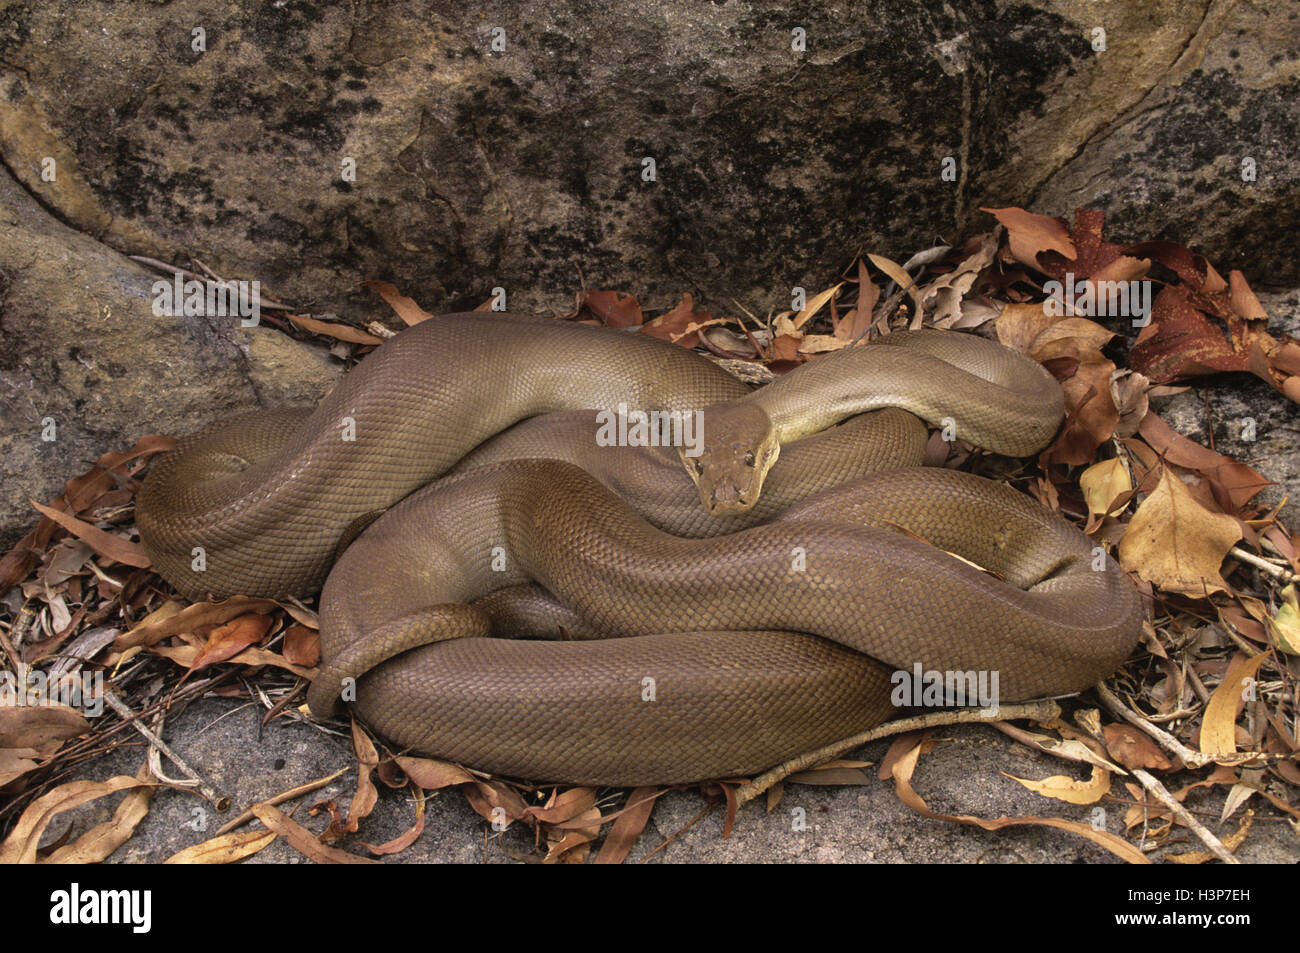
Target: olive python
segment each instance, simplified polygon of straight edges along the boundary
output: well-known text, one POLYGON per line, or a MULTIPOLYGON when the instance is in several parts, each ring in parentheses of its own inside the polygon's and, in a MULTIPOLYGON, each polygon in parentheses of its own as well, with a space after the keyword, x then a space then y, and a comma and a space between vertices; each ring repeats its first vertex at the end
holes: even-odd
POLYGON ((1079 691, 1116 669, 1139 640, 1142 609, 1136 592, 1116 564, 1068 522, 1007 486, 955 471, 919 468, 928 422, 995 452, 1023 456, 1044 447, 1060 425, 1063 397, 1053 378, 1034 362, 983 338, 941 331, 902 333, 822 356, 755 392, 699 354, 641 335, 545 319, 477 313, 439 316, 407 329, 360 362, 316 408, 259 412, 203 429, 157 460, 137 497, 137 524, 154 566, 180 593, 196 599, 211 595, 309 596, 320 589, 322 667, 307 696, 313 712, 327 716, 342 698, 394 744, 482 770, 538 780, 625 786, 746 775, 861 731, 895 714, 890 677, 894 671, 997 672, 1002 702, 1079 691), (620 406, 700 415, 700 447, 608 447, 598 444, 596 414, 620 406))

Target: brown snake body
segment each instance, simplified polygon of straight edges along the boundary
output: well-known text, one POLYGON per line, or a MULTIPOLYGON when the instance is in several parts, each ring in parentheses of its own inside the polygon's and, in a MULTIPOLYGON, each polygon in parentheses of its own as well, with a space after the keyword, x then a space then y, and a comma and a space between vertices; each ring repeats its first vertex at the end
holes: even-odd
POLYGON ((196 434, 158 462, 138 497, 138 521, 146 548, 165 577, 184 594, 308 594, 321 584, 340 536, 375 511, 391 508, 348 548, 329 576, 321 601, 323 667, 308 696, 314 712, 328 713, 342 690, 374 727, 400 745, 479 768, 542 780, 603 784, 663 783, 748 773, 869 727, 891 714, 889 668, 998 672, 1001 701, 1084 689, 1118 665, 1137 641, 1141 614, 1137 595, 1118 568, 1069 524, 1010 488, 951 471, 895 470, 793 501, 886 461, 844 457, 855 429, 882 428, 874 443, 914 457, 925 431, 898 411, 879 414, 804 440, 786 441, 869 408, 897 402, 974 440, 986 421, 1029 453, 1050 438, 1060 419, 1060 388, 1033 362, 982 340, 932 331, 819 359, 754 394, 701 357, 647 338, 568 324, 477 314, 441 316, 409 329, 360 364, 315 411, 260 415, 196 434), (748 513, 704 512, 670 447, 631 456, 597 452, 583 414, 525 422, 465 459, 474 448, 529 416, 568 408, 628 406, 705 411, 705 434, 712 467, 749 467, 742 437, 729 453, 708 440, 713 404, 768 391, 781 456, 748 513), (518 642, 492 637, 492 618, 469 602, 527 583, 539 583, 606 640, 518 642), (468 469, 522 452, 567 457, 599 471, 599 480, 567 462, 515 461, 468 469), (838 371, 812 373, 805 415, 794 409, 799 374, 824 362, 838 371), (466 470, 395 503, 464 459, 466 470), (998 580, 940 550, 951 550, 1006 577, 998 580), (653 519, 652 526, 604 483, 612 485, 653 519), (764 525, 716 537, 763 518, 764 525))

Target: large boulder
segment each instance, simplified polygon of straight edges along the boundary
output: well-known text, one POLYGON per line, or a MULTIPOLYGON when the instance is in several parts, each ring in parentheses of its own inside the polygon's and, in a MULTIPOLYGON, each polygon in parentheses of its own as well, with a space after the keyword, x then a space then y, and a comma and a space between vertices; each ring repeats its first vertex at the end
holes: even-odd
POLYGON ((674 303, 682 290, 729 308, 733 297, 757 313, 787 301, 791 285, 826 282, 860 248, 902 255, 989 221, 979 206, 1020 204, 1068 216, 1076 205, 1110 210, 1113 238, 1177 237, 1258 283, 1300 278, 1288 231, 1300 198, 1297 72, 1300 24, 1290 5, 1074 0, 915 2, 828 5, 802 0, 642 0, 601 4, 489 1, 474 7, 397 1, 359 6, 305 2, 233 5, 210 0, 108 5, 54 0, 8 6, 0 16, 0 152, 24 185, 61 219, 123 251, 177 261, 192 253, 225 275, 253 279, 301 307, 359 317, 372 304, 356 287, 363 278, 387 278, 435 311, 476 305, 502 286, 513 310, 565 308, 582 272, 589 286, 628 289, 652 304, 674 303), (1242 159, 1256 161, 1256 181, 1241 181, 1242 159))
POLYGON ((266 325, 244 328, 239 318, 171 317, 154 315, 153 274, 94 239, 54 220, 4 170, 0 170, 0 369, 0 552, 22 535, 38 517, 27 501, 30 496, 42 502, 59 493, 67 479, 88 470, 105 451, 128 449, 137 435, 153 432, 180 436, 229 413, 288 403, 314 402, 329 388, 342 367, 321 349, 305 345, 266 325))

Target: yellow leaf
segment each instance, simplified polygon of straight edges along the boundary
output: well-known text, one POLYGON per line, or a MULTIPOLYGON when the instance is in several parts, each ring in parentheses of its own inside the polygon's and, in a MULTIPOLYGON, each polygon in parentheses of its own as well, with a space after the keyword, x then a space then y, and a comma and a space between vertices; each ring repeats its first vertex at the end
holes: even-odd
POLYGON ((796 329, 800 328, 837 294, 843 283, 841 282, 813 297, 795 317, 793 322, 796 329))
POLYGON ((277 834, 269 830, 254 830, 250 831, 238 831, 218 836, 180 851, 163 861, 164 864, 220 864, 231 863, 262 850, 276 839, 277 834))
POLYGON ((1179 478, 1165 469, 1155 489, 1138 507, 1119 545, 1119 562, 1124 569, 1135 572, 1143 579, 1167 591, 1202 596, 1226 589, 1219 572, 1225 554, 1241 537, 1240 527, 1232 517, 1206 509, 1179 478))
POLYGON ((1282 590, 1281 595, 1283 601, 1272 621, 1274 640, 1279 649, 1289 654, 1300 655, 1300 601, 1298 601, 1295 584, 1291 583, 1282 590))
POLYGON ((1248 659, 1240 653, 1233 658, 1219 686, 1214 691, 1205 709, 1200 735, 1200 748, 1203 753, 1214 755, 1230 755, 1236 753, 1235 722, 1244 704, 1247 685, 1254 677, 1259 667, 1269 656, 1265 652, 1248 659))
POLYGON ((1075 804, 1094 804, 1110 790, 1110 773, 1103 768, 1093 765, 1091 778, 1083 781, 1076 780, 1067 776, 1052 776, 1040 781, 1020 778, 1013 775, 1005 775, 1017 781, 1030 790, 1044 796, 1061 800, 1075 804))
POLYGON ((1087 468, 1080 476, 1080 484, 1091 515, 1102 514, 1110 515, 1121 507, 1116 505, 1118 498, 1133 488, 1127 469, 1117 457, 1094 464, 1087 468))

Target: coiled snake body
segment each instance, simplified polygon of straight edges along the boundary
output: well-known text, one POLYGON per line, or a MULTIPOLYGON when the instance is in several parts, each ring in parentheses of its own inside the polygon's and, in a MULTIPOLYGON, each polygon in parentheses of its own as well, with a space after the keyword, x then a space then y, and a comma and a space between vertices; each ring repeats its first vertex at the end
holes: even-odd
POLYGON ((667 783, 750 773, 862 730, 892 714, 890 671, 997 672, 1001 702, 1084 689, 1116 667, 1138 641, 1141 607, 1128 579, 1076 529, 1013 489, 959 472, 915 469, 856 474, 918 463, 926 429, 905 412, 886 411, 834 425, 859 411, 897 405, 1002 453, 1031 453, 1050 439, 1061 419, 1061 391, 1041 367, 988 341, 940 332, 903 335, 821 358, 756 393, 694 353, 640 336, 545 320, 472 313, 433 318, 400 334, 355 368, 315 410, 246 416, 189 437, 157 463, 138 496, 137 517, 143 541, 159 571, 184 594, 306 595, 320 587, 342 537, 386 508, 330 570, 321 599, 322 668, 308 696, 313 712, 329 713, 342 691, 369 723, 399 745, 485 770, 542 780, 598 784, 667 783), (631 408, 703 412, 704 453, 597 447, 590 408, 611 409, 622 403, 631 408), (506 612, 492 600, 538 583, 550 593, 539 601, 574 620, 575 641, 494 638, 506 612), (1001 575, 999 579, 951 557, 945 548, 1001 575), (421 488, 459 463, 456 475, 421 488))

